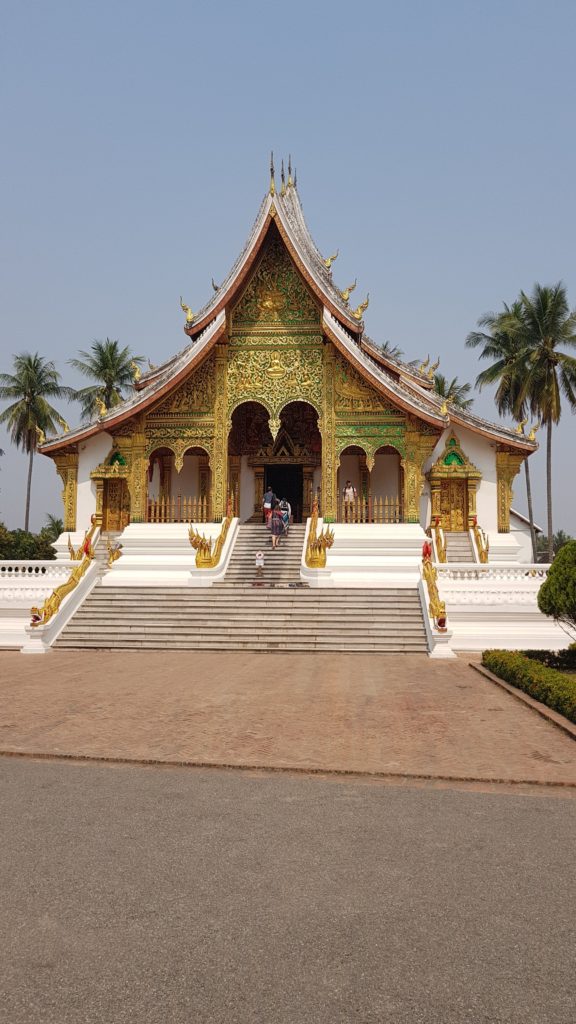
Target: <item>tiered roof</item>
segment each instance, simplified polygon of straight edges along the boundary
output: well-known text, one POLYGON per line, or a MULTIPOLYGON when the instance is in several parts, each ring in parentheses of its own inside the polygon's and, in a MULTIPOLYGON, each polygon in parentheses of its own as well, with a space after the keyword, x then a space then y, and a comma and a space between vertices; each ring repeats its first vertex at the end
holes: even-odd
POLYGON ((322 256, 312 239, 306 224, 296 184, 289 174, 288 183, 277 190, 273 179, 268 193, 263 200, 246 244, 227 277, 192 320, 187 320, 184 330, 191 342, 175 356, 141 377, 132 396, 96 420, 47 441, 40 449, 43 453, 52 454, 101 431, 112 429, 135 414, 142 412, 184 380, 193 369, 199 365, 226 332, 226 311, 230 309, 249 276, 272 223, 276 226, 295 264, 322 307, 322 329, 343 355, 379 393, 407 412, 441 429, 451 424, 464 426, 499 443, 503 443, 528 454, 538 445, 514 430, 485 420, 469 412, 445 405, 432 389, 431 375, 383 351, 364 332, 362 309, 352 310, 333 280, 330 262, 322 256))

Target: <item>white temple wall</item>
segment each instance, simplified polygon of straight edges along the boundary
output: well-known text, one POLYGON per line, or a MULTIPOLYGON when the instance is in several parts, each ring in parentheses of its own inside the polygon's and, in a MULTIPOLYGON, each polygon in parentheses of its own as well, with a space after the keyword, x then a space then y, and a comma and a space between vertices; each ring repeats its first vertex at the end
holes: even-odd
POLYGON ((248 465, 248 456, 244 454, 241 458, 240 469, 240 503, 239 516, 240 522, 244 522, 251 517, 254 511, 255 476, 253 467, 248 465))
POLYGON ((399 493, 399 456, 392 454, 376 454, 375 459, 374 466, 370 475, 370 481, 372 497, 388 497, 397 501, 399 493))
MULTIPOLYGON (((487 532, 498 532, 496 457, 495 446, 486 439, 461 426, 450 426, 441 436, 431 456, 425 464, 424 470, 426 473, 442 453, 449 437, 453 432, 458 439, 465 454, 481 473, 482 477, 477 489, 477 515, 479 525, 487 532)), ((425 507, 427 518, 420 521, 426 526, 430 519, 430 500, 428 496, 425 507)))
POLYGON ((184 455, 183 465, 179 474, 173 465, 172 470, 171 484, 172 490, 172 496, 176 497, 180 495, 183 497, 200 497, 199 476, 199 465, 200 457, 195 455, 184 455))
POLYGON ((86 530, 90 525, 90 520, 96 509, 96 483, 90 479, 90 472, 103 462, 112 449, 113 439, 111 435, 106 432, 101 432, 81 443, 79 447, 76 530, 86 530))

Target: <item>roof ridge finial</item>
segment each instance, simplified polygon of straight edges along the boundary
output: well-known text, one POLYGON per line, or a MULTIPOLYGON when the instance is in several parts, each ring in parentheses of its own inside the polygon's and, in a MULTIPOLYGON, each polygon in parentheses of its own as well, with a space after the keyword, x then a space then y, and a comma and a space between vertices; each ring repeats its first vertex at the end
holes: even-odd
POLYGON ((282 196, 285 195, 286 189, 285 178, 284 165, 284 161, 282 158, 281 167, 281 189, 280 193, 282 196))
POLYGON ((288 181, 287 183, 288 187, 289 187, 293 186, 294 182, 292 178, 292 171, 291 156, 289 153, 288 164, 288 181))
POLYGON ((297 188, 297 174, 296 167, 294 167, 294 180, 293 182, 294 188, 297 188))
POLYGON ((274 176, 275 172, 274 163, 273 151, 271 151, 270 162, 270 182, 269 191, 270 195, 274 196, 276 192, 276 189, 274 176))

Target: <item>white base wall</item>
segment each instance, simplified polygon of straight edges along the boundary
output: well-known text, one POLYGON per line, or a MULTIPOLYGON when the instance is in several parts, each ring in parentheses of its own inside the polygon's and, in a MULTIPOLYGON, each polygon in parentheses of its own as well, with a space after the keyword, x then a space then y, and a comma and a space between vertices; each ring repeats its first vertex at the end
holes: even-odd
POLYGON ((181 524, 130 524, 116 541, 122 545, 122 553, 102 579, 102 586, 150 587, 157 586, 187 587, 192 586, 210 586, 224 576, 237 533, 239 520, 235 518, 231 523, 223 549, 219 565, 213 569, 197 569, 195 562, 196 552, 192 547, 188 537, 190 525, 207 538, 217 538, 222 528, 222 523, 181 524))
MULTIPOLYGON (((308 520, 302 556, 301 578, 312 587, 416 587, 420 578, 420 566, 422 558, 422 545, 428 539, 419 524, 329 524, 334 533, 334 545, 328 551, 326 568, 318 570, 310 569, 305 564, 305 553, 310 520, 308 520)), ((318 534, 323 529, 323 519, 318 520, 318 534)))

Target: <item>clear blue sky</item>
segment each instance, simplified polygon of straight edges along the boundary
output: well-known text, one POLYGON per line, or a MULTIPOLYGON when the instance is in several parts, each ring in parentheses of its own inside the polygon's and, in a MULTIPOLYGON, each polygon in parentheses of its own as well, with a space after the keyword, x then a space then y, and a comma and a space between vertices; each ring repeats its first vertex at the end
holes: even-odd
MULTIPOLYGON (((576 304, 576 278, 574 261, 576 146, 574 129, 576 5, 572 2, 523 0, 339 3, 175 2, 7 0, 3 8, 0 61, 2 108, 2 226, 1 369, 10 370, 12 354, 28 348, 54 359, 68 384, 81 383, 65 361, 97 338, 114 337, 158 363, 185 345, 178 295, 197 309, 239 254, 266 188, 269 151, 294 158, 306 216, 317 244, 325 253, 341 248, 334 279, 343 286, 358 276, 358 295, 371 294, 366 329, 373 338, 398 344, 409 358, 441 355, 441 372, 472 381, 481 367, 463 341, 481 313, 514 299, 520 289, 564 279, 572 306, 576 304)), ((566 411, 555 442, 555 525, 576 534, 574 446, 576 420, 566 411)), ((26 461, 1 434, 0 516, 13 528, 23 521, 26 461)), ((33 528, 40 527, 47 512, 60 513, 60 484, 50 460, 38 457, 33 488, 33 528)), ((544 524, 544 454, 533 456, 537 518, 544 524)), ((489 393, 474 402, 478 413, 496 418, 489 393)), ((525 508, 523 476, 517 480, 515 505, 525 508)), ((74 423, 78 414, 65 405, 64 416, 74 423)))

